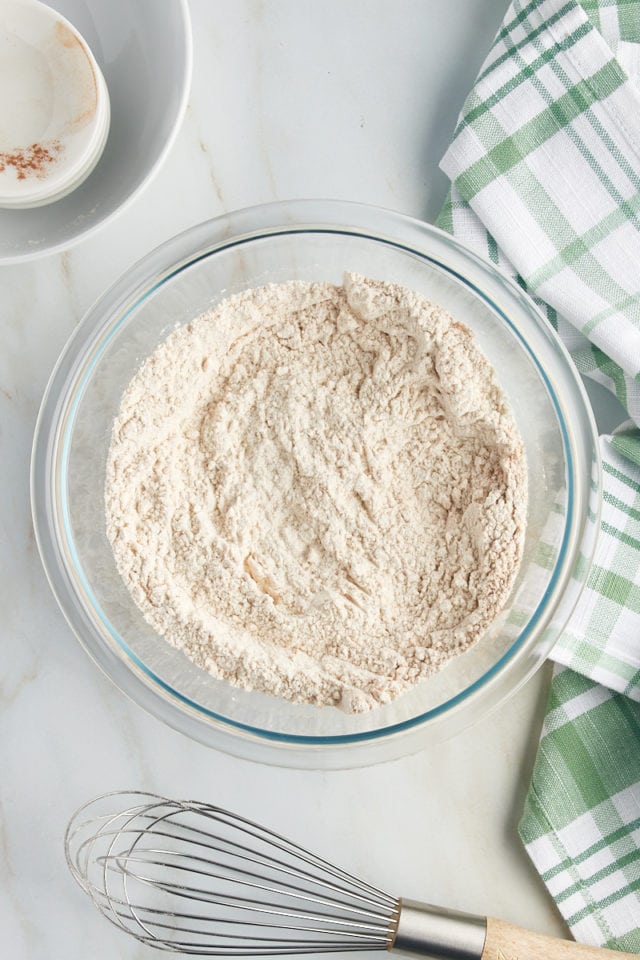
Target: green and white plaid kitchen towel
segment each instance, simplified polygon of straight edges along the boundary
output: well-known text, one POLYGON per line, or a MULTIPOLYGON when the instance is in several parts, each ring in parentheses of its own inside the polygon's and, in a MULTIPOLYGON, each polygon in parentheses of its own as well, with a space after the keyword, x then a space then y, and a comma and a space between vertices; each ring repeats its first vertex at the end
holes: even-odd
POLYGON ((511 273, 541 307, 569 349, 580 371, 613 389, 631 417, 612 437, 601 438, 604 478, 603 514, 595 564, 579 609, 553 653, 556 666, 539 752, 520 832, 531 857, 578 940, 640 954, 640 404, 640 0, 516 0, 510 6, 491 51, 466 102, 451 145, 441 164, 453 184, 438 223, 511 273))

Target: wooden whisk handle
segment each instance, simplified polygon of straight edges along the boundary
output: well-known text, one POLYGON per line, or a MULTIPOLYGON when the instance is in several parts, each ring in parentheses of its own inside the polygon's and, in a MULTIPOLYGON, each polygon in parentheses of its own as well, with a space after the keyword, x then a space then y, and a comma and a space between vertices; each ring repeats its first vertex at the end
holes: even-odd
POLYGON ((591 947, 534 933, 499 920, 488 918, 485 945, 480 960, 637 960, 637 955, 591 947))
POLYGON ((558 939, 535 933, 499 920, 475 916, 437 907, 420 902, 402 899, 399 904, 395 933, 389 949, 427 960, 634 960, 635 955, 586 946, 571 941, 558 939))

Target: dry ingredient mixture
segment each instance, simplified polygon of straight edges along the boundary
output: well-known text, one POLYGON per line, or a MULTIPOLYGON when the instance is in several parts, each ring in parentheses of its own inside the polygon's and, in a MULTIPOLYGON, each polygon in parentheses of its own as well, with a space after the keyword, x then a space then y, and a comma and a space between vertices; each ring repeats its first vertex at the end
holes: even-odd
POLYGON ((470 331, 438 306, 400 286, 347 273, 343 286, 298 282, 268 285, 231 297, 166 339, 141 367, 126 390, 113 430, 106 477, 107 530, 119 571, 149 624, 202 668, 242 688, 260 690, 292 701, 336 705, 349 712, 362 712, 389 701, 457 656, 477 640, 503 607, 517 572, 523 545, 527 497, 524 449, 502 390, 470 331))

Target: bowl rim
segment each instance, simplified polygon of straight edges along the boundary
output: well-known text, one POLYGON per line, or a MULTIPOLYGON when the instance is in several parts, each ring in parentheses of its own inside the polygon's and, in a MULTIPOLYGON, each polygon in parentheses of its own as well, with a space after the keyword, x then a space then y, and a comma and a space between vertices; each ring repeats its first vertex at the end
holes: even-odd
MULTIPOLYGON (((18 253, 0 254, 0 266, 5 266, 21 264, 64 252, 92 236, 127 210, 152 181, 159 172, 178 135, 186 110, 191 86, 193 70, 193 39, 192 24, 188 0, 173 0, 182 19, 184 66, 180 81, 181 93, 173 122, 163 145, 141 181, 116 208, 94 223, 71 236, 35 250, 28 250, 18 253)), ((82 184, 80 180, 73 188, 82 184)), ((92 167, 85 176, 92 172, 92 167)), ((105 137, 104 147, 107 141, 105 137)))
MULTIPOLYGON (((279 746, 327 748, 361 744, 370 741, 387 741, 406 731, 426 728, 433 720, 452 715, 459 707, 476 699, 521 653, 540 618, 549 619, 564 593, 571 578, 583 536, 576 537, 575 467, 565 419, 553 385, 527 342, 501 308, 473 282, 423 250, 397 241, 402 226, 427 238, 439 238, 501 284, 536 319, 542 333, 559 350, 588 424, 597 485, 601 487, 596 425, 584 388, 568 353, 544 316, 512 279, 452 236, 429 224, 377 207, 343 201, 302 200, 281 202, 251 207, 197 224, 157 247, 121 276, 87 313, 62 351, 45 392, 36 427, 31 468, 32 506, 36 539, 47 577, 62 611, 85 650, 120 689, 160 719, 203 742, 212 743, 203 730, 225 733, 279 746), (436 265, 464 283, 507 323, 527 352, 543 382, 554 407, 564 446, 569 508, 554 570, 536 610, 501 657, 468 687, 430 710, 384 727, 354 733, 317 736, 268 730, 221 715, 180 693, 146 666, 112 627, 97 602, 77 556, 72 560, 89 603, 127 660, 108 649, 101 636, 91 637, 91 621, 67 568, 60 538, 71 546, 66 499, 62 496, 63 531, 59 527, 55 498, 49 479, 55 480, 56 490, 65 489, 66 451, 75 411, 87 379, 111 337, 141 301, 183 270, 221 250, 267 236, 298 232, 339 233, 387 243, 436 265), (395 237, 381 232, 379 222, 371 234, 371 218, 380 219, 395 237), (571 557, 567 557, 567 544, 572 535, 575 541, 571 557), (62 468, 51 469, 56 457, 62 468), (55 541, 51 534, 50 523, 54 523, 55 541), (204 729, 193 730, 193 722, 204 729)), ((535 664, 508 691, 513 694, 533 672, 535 664)), ((595 546, 595 538, 586 558, 588 570, 595 546)))

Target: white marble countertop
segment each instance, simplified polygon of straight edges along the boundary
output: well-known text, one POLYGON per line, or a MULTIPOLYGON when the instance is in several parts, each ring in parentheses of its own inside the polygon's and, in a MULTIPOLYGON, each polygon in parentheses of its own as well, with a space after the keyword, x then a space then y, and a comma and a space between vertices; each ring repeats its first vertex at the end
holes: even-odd
MULTIPOLYGON (((505 708, 455 740, 388 765, 337 773, 276 769, 237 760, 187 740, 127 701, 95 668, 69 630, 47 586, 33 540, 28 491, 30 444, 39 402, 56 356, 88 306, 130 263, 178 230, 234 208, 277 199, 313 196, 360 200, 433 220, 445 195, 446 181, 437 168, 460 107, 504 13, 506 0, 328 0, 192 0, 195 64, 191 100, 179 137, 158 177, 121 217, 67 253, 0 270, 0 311, 3 341, 0 362, 2 470, 0 734, 0 926, 3 955, 16 960, 99 960, 156 956, 100 919, 67 874, 61 841, 68 817, 81 802, 102 791, 130 787, 211 800, 264 822, 395 893, 498 916, 543 932, 563 934, 564 925, 517 839, 516 827, 531 770, 545 701, 547 673, 544 669, 505 708)), ((599 414, 605 425, 615 414, 594 390, 599 414)))

